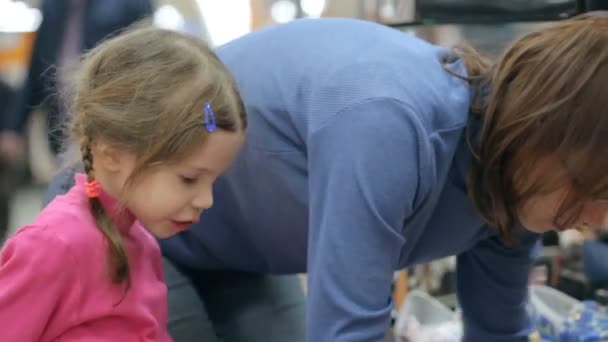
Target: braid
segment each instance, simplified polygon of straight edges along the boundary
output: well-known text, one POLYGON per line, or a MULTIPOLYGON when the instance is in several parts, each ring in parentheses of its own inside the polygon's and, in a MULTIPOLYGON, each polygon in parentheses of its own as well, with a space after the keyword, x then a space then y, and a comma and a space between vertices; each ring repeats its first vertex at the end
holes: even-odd
POLYGON ((85 138, 85 140, 82 145, 81 148, 82 159, 85 173, 87 176, 87 180, 90 181, 94 180, 93 159, 90 146, 90 140, 89 138, 85 138))
MULTIPOLYGON (((106 213, 98 197, 90 197, 89 202, 91 211, 98 227, 106 239, 108 244, 108 250, 109 260, 108 267, 111 280, 116 283, 121 283, 126 280, 128 289, 129 285, 129 280, 130 268, 128 260, 128 256, 125 250, 121 236, 119 232, 110 218, 106 213)), ((81 151, 84 170, 87 176, 87 182, 91 182, 95 180, 93 165, 93 157, 90 146, 91 140, 87 136, 81 145, 81 151)))

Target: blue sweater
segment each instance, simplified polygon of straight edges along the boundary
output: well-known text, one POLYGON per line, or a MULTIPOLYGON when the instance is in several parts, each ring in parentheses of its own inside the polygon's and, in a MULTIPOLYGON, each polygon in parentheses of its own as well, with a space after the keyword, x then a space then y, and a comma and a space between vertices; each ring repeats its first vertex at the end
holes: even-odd
MULTIPOLYGON (((465 178, 471 157, 465 138, 466 126, 477 127, 469 114, 471 91, 463 81, 446 73, 440 61, 449 51, 380 25, 349 19, 304 20, 255 32, 219 48, 219 56, 233 73, 247 106, 249 122, 248 141, 234 166, 216 183, 214 207, 204 213, 201 222, 189 231, 163 243, 164 252, 175 261, 197 269, 233 269, 278 273, 308 272, 307 340, 313 342, 382 341, 389 324, 391 282, 394 270, 456 254, 459 299, 464 312, 465 341, 525 341, 530 328, 525 310, 528 272, 538 236, 519 231, 520 245, 508 249, 496 238, 495 229, 485 226, 466 195, 465 178)), ((462 61, 453 61, 451 67, 465 74, 462 61)))

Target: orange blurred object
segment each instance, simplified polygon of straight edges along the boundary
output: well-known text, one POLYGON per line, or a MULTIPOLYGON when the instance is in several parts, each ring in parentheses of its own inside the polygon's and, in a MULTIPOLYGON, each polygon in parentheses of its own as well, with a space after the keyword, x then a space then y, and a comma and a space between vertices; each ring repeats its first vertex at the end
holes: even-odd
POLYGON ((9 44, 0 44, 0 69, 19 67, 17 68, 23 68, 28 66, 31 55, 34 41, 36 34, 35 32, 24 32, 22 33, 0 33, 0 34, 17 35, 14 39, 12 37, 7 40, 12 42, 9 44), (13 39, 16 42, 12 44, 13 39))

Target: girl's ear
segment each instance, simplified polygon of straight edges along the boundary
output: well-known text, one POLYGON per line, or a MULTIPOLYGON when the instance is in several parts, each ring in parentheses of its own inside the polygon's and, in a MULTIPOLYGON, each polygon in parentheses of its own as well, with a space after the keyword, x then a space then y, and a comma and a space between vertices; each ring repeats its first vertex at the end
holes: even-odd
POLYGON ((120 172, 127 156, 126 152, 115 147, 115 146, 102 142, 96 142, 92 147, 91 152, 93 156, 93 160, 96 170, 102 169, 106 171, 111 173, 120 172))

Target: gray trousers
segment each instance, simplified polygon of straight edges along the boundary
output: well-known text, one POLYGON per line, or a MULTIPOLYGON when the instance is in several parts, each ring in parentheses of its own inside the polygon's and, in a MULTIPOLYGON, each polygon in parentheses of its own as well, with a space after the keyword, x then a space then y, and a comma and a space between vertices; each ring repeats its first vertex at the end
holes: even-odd
MULTIPOLYGON (((297 276, 274 276, 263 274, 232 271, 195 271, 182 268, 164 258, 165 281, 168 287, 169 331, 175 342, 305 342, 305 298, 297 276)), ((58 175, 51 183, 45 197, 45 205, 57 195, 65 192, 73 185, 73 170, 66 170, 58 175)))
POLYGON ((220 271, 192 272, 183 272, 165 258, 165 276, 169 291, 169 327, 170 333, 176 342, 202 341, 207 342, 242 342, 246 341, 265 342, 305 342, 305 301, 298 278, 294 276, 273 276, 251 273, 220 271))

